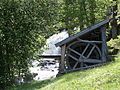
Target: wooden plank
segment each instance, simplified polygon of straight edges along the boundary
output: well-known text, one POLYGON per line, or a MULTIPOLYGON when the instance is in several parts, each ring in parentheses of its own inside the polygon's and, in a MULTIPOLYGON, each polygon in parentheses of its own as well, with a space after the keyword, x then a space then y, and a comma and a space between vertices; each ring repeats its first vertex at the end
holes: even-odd
MULTIPOLYGON (((84 64, 84 59, 82 59, 82 57, 79 58, 79 61, 81 61, 81 68, 83 67, 84 64), (82 61, 81 60, 82 60, 82 61)), ((87 44, 87 45, 82 53, 83 56, 84 54, 90 45, 90 44, 87 44)), ((86 58, 86 57, 85 58, 86 58)))
POLYGON ((101 60, 93 59, 84 59, 83 62, 86 63, 102 63, 102 61, 101 60))
POLYGON ((66 49, 67 50, 66 57, 66 64, 68 68, 68 69, 72 69, 70 65, 69 59, 68 56, 69 58, 68 53, 69 55, 70 51, 66 49))
POLYGON ((59 63, 59 73, 64 72, 65 68, 65 57, 66 45, 63 45, 61 48, 61 59, 59 63))
MULTIPOLYGON (((106 63, 95 64, 96 65, 86 66, 86 67, 82 67, 82 68, 76 68, 71 70, 67 70, 65 73, 73 72, 73 71, 78 71, 78 70, 86 70, 86 69, 90 69, 91 68, 102 66, 105 65, 106 63)), ((64 73, 64 72, 63 73, 64 73)))
POLYGON ((86 43, 98 43, 99 44, 100 43, 101 45, 102 41, 95 41, 91 40, 93 41, 85 40, 83 40, 78 38, 77 37, 78 41, 86 43))
POLYGON ((98 51, 100 55, 101 58, 102 54, 100 48, 96 45, 95 44, 97 51, 98 49, 98 51))
POLYGON ((69 54, 67 55, 73 59, 78 62, 79 60, 75 57, 69 54))
POLYGON ((75 69, 79 62, 76 62, 76 63, 73 68, 74 69, 75 69))
POLYGON ((73 49, 69 48, 68 49, 80 56, 84 58, 87 58, 81 54, 73 49))
POLYGON ((84 55, 86 51, 90 45, 91 44, 87 44, 87 45, 82 53, 82 55, 84 55))
POLYGON ((96 59, 80 59, 79 62, 82 63, 80 62, 87 63, 101 63, 103 61, 96 59))
POLYGON ((87 56, 87 58, 89 58, 96 46, 94 45, 87 56))
POLYGON ((58 46, 62 46, 62 45, 74 40, 79 37, 94 30, 108 23, 109 23, 110 19, 105 19, 107 20, 104 20, 101 22, 97 24, 93 25, 92 26, 87 28, 76 34, 72 36, 71 36, 68 38, 62 41, 57 43, 58 44, 54 44, 58 47, 58 46))
POLYGON ((106 30, 105 26, 103 27, 101 27, 101 38, 103 43, 102 44, 102 61, 105 62, 106 62, 107 58, 107 49, 106 36, 106 30))

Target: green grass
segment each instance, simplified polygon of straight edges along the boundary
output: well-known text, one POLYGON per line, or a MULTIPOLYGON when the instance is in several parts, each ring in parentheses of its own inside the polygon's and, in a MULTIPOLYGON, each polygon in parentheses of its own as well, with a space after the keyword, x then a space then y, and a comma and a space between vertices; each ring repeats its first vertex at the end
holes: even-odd
POLYGON ((36 82, 29 84, 24 85, 12 88, 11 90, 119 90, 120 88, 120 59, 116 59, 115 62, 112 62, 104 66, 95 68, 93 69, 91 69, 83 71, 74 72, 66 74, 57 78, 56 79, 42 82, 36 82))

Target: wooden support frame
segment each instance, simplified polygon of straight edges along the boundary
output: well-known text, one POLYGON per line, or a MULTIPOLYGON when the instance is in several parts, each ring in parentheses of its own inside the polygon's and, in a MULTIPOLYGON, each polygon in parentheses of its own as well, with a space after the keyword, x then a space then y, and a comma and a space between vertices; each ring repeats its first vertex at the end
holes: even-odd
POLYGON ((101 32, 101 36, 102 44, 102 61, 105 62, 107 61, 107 49, 106 36, 106 27, 104 26, 100 28, 101 32))
POLYGON ((61 59, 59 63, 59 73, 60 73, 64 72, 65 68, 65 55, 66 49, 66 45, 62 45, 64 46, 61 46, 61 59))

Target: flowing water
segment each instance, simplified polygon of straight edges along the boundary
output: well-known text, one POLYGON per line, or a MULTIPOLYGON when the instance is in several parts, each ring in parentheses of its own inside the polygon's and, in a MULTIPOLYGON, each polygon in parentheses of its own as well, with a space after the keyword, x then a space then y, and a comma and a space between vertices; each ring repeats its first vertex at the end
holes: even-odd
MULTIPOLYGON (((31 73, 37 73, 37 74, 34 78, 34 80, 38 80, 36 81, 43 80, 53 78, 55 78, 58 72, 58 68, 59 66, 58 62, 52 59, 43 59, 44 64, 45 63, 44 67, 40 66, 38 61, 33 61, 32 64, 34 66, 29 68, 31 73)), ((67 32, 68 31, 63 30, 65 31, 60 32, 62 33, 55 34, 49 38, 48 38, 46 42, 47 48, 43 53, 43 55, 56 55, 60 54, 61 50, 60 51, 60 47, 56 47, 55 44, 65 39, 69 36, 67 32)))

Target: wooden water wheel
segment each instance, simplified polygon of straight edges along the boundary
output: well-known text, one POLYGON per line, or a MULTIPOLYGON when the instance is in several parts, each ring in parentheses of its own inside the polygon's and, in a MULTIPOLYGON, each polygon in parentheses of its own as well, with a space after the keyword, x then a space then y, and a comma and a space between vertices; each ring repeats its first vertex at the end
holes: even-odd
POLYGON ((101 42, 99 41, 90 42, 86 40, 78 40, 80 41, 76 41, 70 44, 67 48, 67 62, 66 60, 68 68, 70 69, 85 68, 83 67, 87 68, 87 67, 92 65, 95 64, 100 63, 101 61, 101 56, 102 56, 100 48, 101 46, 101 42))

